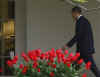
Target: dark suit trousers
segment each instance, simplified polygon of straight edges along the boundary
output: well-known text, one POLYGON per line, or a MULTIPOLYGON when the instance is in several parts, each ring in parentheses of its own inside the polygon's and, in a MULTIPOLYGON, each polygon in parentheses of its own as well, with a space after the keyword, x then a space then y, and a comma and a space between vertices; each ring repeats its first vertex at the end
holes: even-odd
POLYGON ((85 57, 87 58, 83 57, 85 63, 89 62, 90 61, 92 63, 91 68, 96 67, 96 64, 94 60, 92 55, 87 57, 85 57))
POLYGON ((91 68, 92 73, 93 72, 96 77, 100 77, 98 68, 97 67, 92 55, 87 57, 85 57, 87 58, 83 57, 85 63, 87 63, 89 61, 92 63, 91 68))
MULTIPOLYGON (((91 68, 91 70, 96 77, 100 77, 100 73, 97 67, 92 55, 90 56, 89 56, 85 57, 87 56, 83 57, 82 56, 78 59, 81 59, 81 57, 84 61, 86 63, 90 61, 92 63, 91 68)), ((77 61, 73 63, 73 68, 74 66, 76 70, 79 70, 80 69, 80 65, 77 65, 77 61)))

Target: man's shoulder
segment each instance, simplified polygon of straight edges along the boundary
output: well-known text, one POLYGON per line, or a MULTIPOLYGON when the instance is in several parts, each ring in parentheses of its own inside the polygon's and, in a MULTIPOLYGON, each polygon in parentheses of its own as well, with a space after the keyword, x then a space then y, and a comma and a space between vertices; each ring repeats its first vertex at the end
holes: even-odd
POLYGON ((89 20, 85 17, 83 16, 82 15, 78 22, 81 23, 86 23, 90 24, 89 20))
POLYGON ((86 17, 82 16, 81 15, 80 21, 84 21, 89 22, 89 21, 86 17))
POLYGON ((87 26, 91 25, 87 18, 83 16, 76 22, 77 27, 78 26, 82 25, 81 26, 81 28, 83 24, 84 27, 87 26))

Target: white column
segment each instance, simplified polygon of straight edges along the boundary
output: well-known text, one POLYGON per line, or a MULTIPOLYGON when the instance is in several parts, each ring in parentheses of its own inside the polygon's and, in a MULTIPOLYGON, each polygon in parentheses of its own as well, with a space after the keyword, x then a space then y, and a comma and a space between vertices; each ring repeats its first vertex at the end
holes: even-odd
POLYGON ((16 20, 15 28, 16 40, 15 38, 16 42, 15 45, 17 46, 15 48, 17 49, 15 49, 17 54, 21 54, 19 53, 26 50, 26 7, 25 0, 16 0, 15 5, 15 22, 16 20))

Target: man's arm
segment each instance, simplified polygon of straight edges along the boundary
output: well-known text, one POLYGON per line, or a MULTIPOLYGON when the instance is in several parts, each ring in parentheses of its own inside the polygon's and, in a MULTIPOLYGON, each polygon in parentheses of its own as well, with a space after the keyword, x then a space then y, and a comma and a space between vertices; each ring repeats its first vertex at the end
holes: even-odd
POLYGON ((66 46, 70 48, 71 47, 80 39, 82 38, 84 29, 83 28, 84 24, 83 26, 83 22, 79 22, 77 26, 78 26, 78 28, 76 34, 66 45, 66 46))
POLYGON ((79 37, 80 36, 76 35, 66 44, 66 47, 70 47, 69 48, 73 46, 77 41, 77 40, 79 37))

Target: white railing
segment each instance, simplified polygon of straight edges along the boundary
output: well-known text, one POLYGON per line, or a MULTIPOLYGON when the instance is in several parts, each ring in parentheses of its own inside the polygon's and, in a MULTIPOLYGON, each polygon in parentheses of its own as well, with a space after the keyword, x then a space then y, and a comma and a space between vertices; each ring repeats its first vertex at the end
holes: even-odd
MULTIPOLYGON (((85 13, 86 12, 90 12, 95 11, 100 9, 100 6, 99 6, 95 8, 89 9, 84 6, 83 5, 74 3, 72 0, 63 0, 66 2, 74 6, 76 6, 76 5, 83 9, 85 13)), ((100 3, 100 0, 96 0, 96 1, 100 3)))

